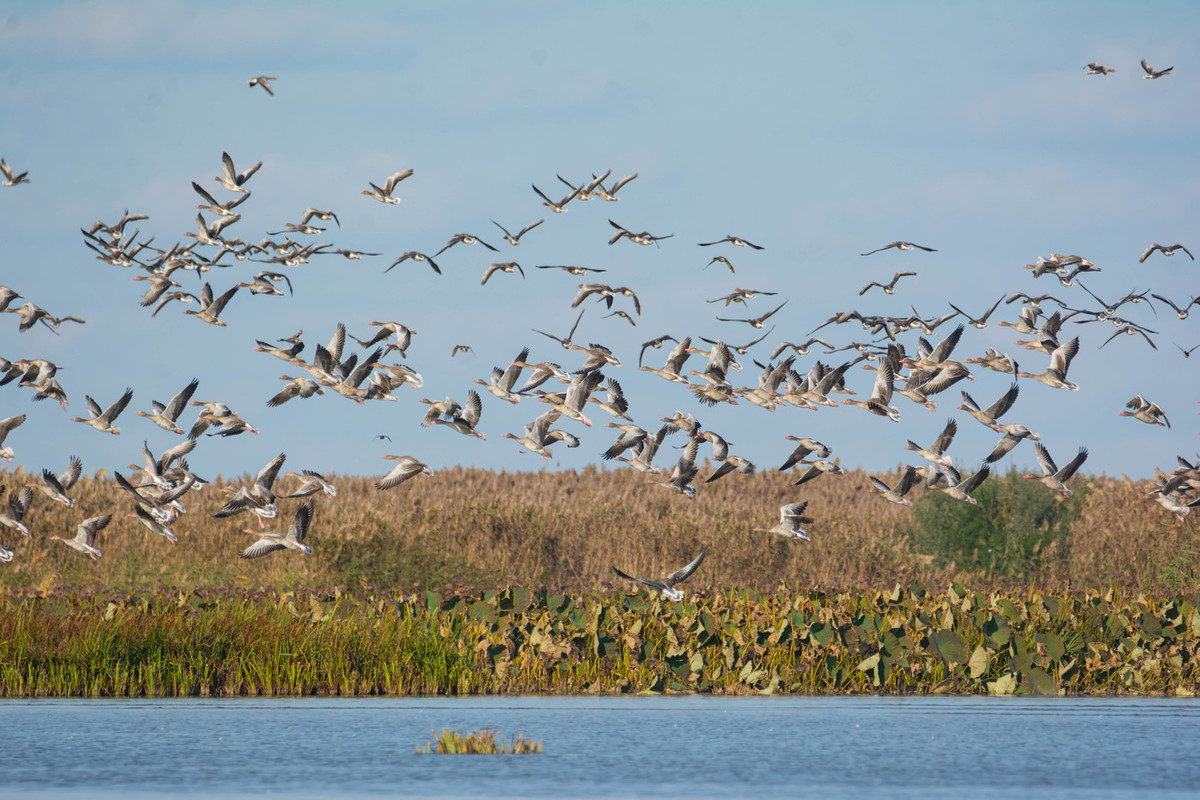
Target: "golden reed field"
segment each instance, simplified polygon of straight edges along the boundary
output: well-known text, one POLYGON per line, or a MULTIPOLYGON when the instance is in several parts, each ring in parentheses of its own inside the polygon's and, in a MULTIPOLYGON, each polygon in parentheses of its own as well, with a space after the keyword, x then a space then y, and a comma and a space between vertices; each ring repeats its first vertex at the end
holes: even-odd
MULTIPOLYGON (((0 585, 8 589, 127 589, 201 586, 371 588, 539 586, 577 591, 619 585, 611 566, 639 576, 662 577, 706 549, 709 556, 685 586, 691 591, 747 587, 883 588, 920 582, 935 587, 958 581, 979 585, 993 579, 1085 588, 1118 585, 1138 591, 1188 591, 1197 584, 1195 524, 1190 517, 1182 522, 1142 496, 1146 483, 1100 476, 1074 478, 1075 497, 1063 501, 1039 485, 1011 473, 983 484, 1014 488, 1056 512, 1060 504, 1073 504, 1064 533, 1045 536, 1016 571, 988 573, 986 558, 967 558, 930 544, 940 522, 918 523, 918 513, 934 501, 962 505, 915 490, 916 509, 896 507, 869 493, 866 473, 852 470, 792 488, 772 474, 733 475, 702 487, 692 502, 651 484, 632 471, 590 468, 579 471, 512 473, 448 467, 385 492, 374 489, 373 478, 334 476, 337 498, 318 496, 308 540, 314 556, 282 551, 262 559, 240 560, 237 553, 255 539, 242 529, 259 527, 250 513, 222 520, 210 516, 224 501, 220 485, 249 483, 250 479, 221 480, 185 498, 188 512, 173 526, 181 541, 173 546, 128 517, 133 505, 107 475, 83 477, 72 493, 78 504, 71 510, 38 494, 26 519, 33 539, 0 528, 1 542, 17 550, 13 562, 0 566, 0 585), (752 529, 776 524, 780 504, 808 499, 810 542, 790 541, 752 529), (48 537, 71 536, 82 519, 111 512, 115 519, 96 539, 104 557, 94 561, 48 537)), ((301 500, 280 500, 280 515, 267 530, 284 531, 301 500)), ((19 470, 0 473, 9 494, 37 477, 19 470)), ((1037 521, 1009 521, 1010 537, 1038 537, 1037 521)), ((984 497, 977 508, 953 508, 954 513, 996 516, 995 500, 984 497)), ((281 495, 293 489, 294 478, 281 478, 275 488, 281 495)))

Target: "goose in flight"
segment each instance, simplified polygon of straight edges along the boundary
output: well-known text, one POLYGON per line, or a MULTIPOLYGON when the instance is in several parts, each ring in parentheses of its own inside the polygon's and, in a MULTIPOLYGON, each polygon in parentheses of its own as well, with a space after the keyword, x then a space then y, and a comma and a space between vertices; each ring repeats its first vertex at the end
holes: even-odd
POLYGON ((1037 479, 1044 485, 1059 493, 1065 498, 1069 498, 1074 492, 1065 486, 1066 481, 1070 479, 1088 457, 1088 451, 1086 447, 1081 447, 1072 461, 1060 469, 1056 465, 1045 446, 1039 442, 1035 446, 1038 462, 1043 474, 1039 476, 1027 473, 1022 477, 1037 479))
MULTIPOLYGON (((696 492, 692 482, 698 472, 698 468, 695 463, 701 438, 693 438, 685 447, 683 453, 674 468, 670 477, 665 481, 657 484, 682 494, 690 499, 694 499, 696 492)), ((647 480, 648 484, 656 481, 647 480)))
POLYGON ((210 193, 193 180, 192 185, 194 190, 206 203, 196 206, 197 209, 206 210, 223 217, 236 215, 233 209, 250 198, 252 193, 244 192, 223 203, 217 201, 210 193))
POLYGON ((1167 75, 1171 73, 1174 67, 1170 67, 1160 70, 1154 70, 1144 58, 1140 62, 1143 69, 1147 74, 1142 77, 1145 79, 1156 79, 1167 75))
POLYGON ((61 541, 68 546, 87 555, 94 560, 98 560, 103 553, 95 546, 95 537, 97 533, 108 525, 112 518, 112 513, 87 519, 78 525, 76 535, 72 540, 50 535, 49 539, 61 541))
POLYGON ((359 193, 366 195, 386 204, 398 204, 401 200, 392 196, 397 184, 414 174, 412 169, 406 169, 388 176, 382 188, 369 181, 370 190, 364 190, 359 193))
POLYGON ((956 306, 952 303, 948 303, 959 315, 967 319, 967 323, 978 329, 982 329, 987 327, 987 320, 1004 298, 1000 297, 981 317, 975 318, 956 306))
POLYGON ((415 261, 428 263, 435 273, 442 274, 440 269, 430 256, 417 251, 407 251, 398 258, 385 270, 385 274, 393 268, 406 260, 411 259, 415 261))
POLYGON ((1050 365, 1045 373, 1035 374, 1024 372, 1016 372, 1016 376, 1035 379, 1053 388, 1064 388, 1072 390, 1078 390, 1078 385, 1066 379, 1066 374, 1072 359, 1078 351, 1080 338, 1076 337, 1059 346, 1052 352, 1050 365))
POLYGON ((482 440, 486 439, 485 435, 475 430, 480 418, 482 408, 481 399, 476 391, 472 390, 468 392, 468 399, 459 413, 452 413, 450 419, 435 418, 431 420, 432 424, 444 425, 464 435, 473 436, 482 440))
POLYGON ((578 197, 580 192, 579 188, 574 189, 572 192, 556 203, 549 198, 535 185, 531 184, 534 192, 543 200, 542 204, 555 213, 564 213, 568 210, 566 206, 570 201, 578 197))
POLYGON ((510 262, 496 263, 491 263, 486 269, 480 284, 485 286, 491 276, 497 272, 501 272, 510 274, 518 271, 524 279, 525 274, 519 263, 515 261, 510 262))
POLYGON ((1092 62, 1082 68, 1090 75, 1106 75, 1113 72, 1117 70, 1106 65, 1102 65, 1096 62, 1092 62))
POLYGON ((540 269, 559 269, 573 275, 582 277, 589 273, 602 273, 607 271, 606 269, 586 267, 582 267, 573 265, 536 265, 535 268, 540 269))
POLYGON ((1156 403, 1147 400, 1136 394, 1125 406, 1131 411, 1118 412, 1122 416, 1128 416, 1146 423, 1163 426, 1170 428, 1170 423, 1162 408, 1156 403))
POLYGON ((136 414, 147 418, 163 429, 178 434, 185 433, 177 424, 177 419, 187 405, 198 386, 198 379, 194 379, 186 386, 165 405, 157 401, 152 401, 152 412, 137 411, 136 414))
POLYGON ((432 476, 432 470, 422 462, 414 457, 405 455, 386 455, 382 458, 398 461, 397 465, 386 475, 376 480, 375 485, 378 490, 385 490, 390 489, 418 475, 432 476))
POLYGON ((603 184, 603 179, 597 179, 594 183, 594 188, 589 187, 594 195, 606 201, 615 202, 620 199, 615 195, 622 187, 638 177, 638 173, 634 173, 618 180, 606 189, 603 184))
POLYGON ((123 395, 103 412, 97 402, 89 396, 85 396, 86 403, 90 418, 86 419, 75 416, 72 421, 82 422, 91 426, 101 432, 111 433, 115 435, 120 434, 120 429, 112 424, 129 403, 133 395, 132 389, 128 387, 123 395))
POLYGON ((518 233, 514 235, 504 226, 492 219, 492 223, 502 230, 504 234, 504 238, 511 246, 518 246, 522 237, 530 231, 543 223, 544 219, 538 221, 522 228, 518 233))
POLYGON ((781 309, 789 301, 785 301, 770 311, 756 318, 750 319, 734 319, 717 317, 717 321, 743 322, 748 324, 755 328, 760 329, 764 327, 767 320, 781 309))
POLYGON ((135 513, 127 513, 126 516, 138 519, 148 530, 165 538, 173 544, 178 543, 178 537, 169 526, 154 516, 155 515, 140 504, 135 504, 135 513))
POLYGON ((22 489, 20 493, 10 498, 7 508, 0 512, 0 525, 16 530, 26 537, 31 537, 31 533, 23 521, 31 505, 33 498, 33 489, 27 485, 22 489))
POLYGON ((923 448, 910 440, 906 444, 905 449, 912 450, 926 460, 934 464, 949 467, 952 463, 951 459, 944 454, 952 442, 957 432, 957 422, 952 418, 947 421, 946 426, 931 445, 927 448, 923 448))
POLYGON ((658 241, 669 238, 673 238, 674 234, 662 235, 655 235, 645 231, 635 233, 629 230, 610 219, 608 221, 613 228, 617 229, 617 233, 610 237, 608 244, 611 245, 623 238, 627 238, 636 244, 647 246, 653 244, 657 246, 658 241))
POLYGON ((1165 256, 1173 256, 1178 251, 1182 251, 1195 261, 1194 257, 1186 247, 1182 243, 1177 243, 1170 245, 1165 245, 1154 243, 1145 250, 1139 259, 1139 263, 1144 263, 1148 257, 1156 251, 1160 252, 1165 256))
POLYGON ((901 272, 896 272, 891 280, 887 283, 883 283, 876 281, 872 281, 862 287, 859 293, 859 297, 863 295, 871 288, 877 286, 882 288, 886 295, 894 295, 896 286, 901 277, 910 276, 916 276, 917 272, 907 271, 901 272))
POLYGON ((15 454, 12 448, 4 445, 4 442, 7 436, 12 430, 21 425, 26 421, 26 416, 23 414, 13 416, 0 420, 0 457, 7 462, 11 462, 15 454))
POLYGON ((182 313, 192 315, 206 323, 225 328, 226 323, 218 318, 232 297, 236 294, 241 286, 235 285, 218 296, 214 297, 211 285, 206 282, 201 290, 200 301, 200 310, 186 309, 182 313))
POLYGON ((311 556, 313 551, 304 541, 311 523, 314 505, 312 500, 308 500, 299 507, 285 535, 274 532, 260 532, 247 529, 245 533, 254 533, 261 538, 240 552, 239 557, 245 559, 264 557, 276 551, 286 549, 304 553, 311 556))
POLYGON ((830 448, 823 444, 809 437, 798 437, 789 434, 785 439, 797 442, 798 444, 786 461, 778 469, 783 472, 806 459, 810 454, 814 454, 821 459, 828 457, 831 453, 830 448))
POLYGON ((0 158, 0 171, 4 176, 4 180, 0 182, 0 186, 9 187, 16 186, 21 183, 31 183, 27 177, 28 171, 17 174, 3 158, 0 158))
POLYGON ((294 498, 305 497, 322 492, 331 497, 337 497, 336 487, 322 475, 312 470, 303 470, 302 473, 287 472, 283 477, 295 477, 302 481, 301 486, 294 491, 281 497, 288 498, 294 498))
MULTIPOLYGON (((44 469, 41 476, 42 482, 37 487, 52 500, 63 503, 67 508, 75 507, 75 500, 65 494, 78 482, 82 468, 82 461, 73 455, 70 459, 68 468, 56 476, 52 471, 44 469)), ((34 487, 35 485, 27 482, 26 486, 34 487)))
POLYGON ((866 256, 889 249, 894 248, 904 251, 909 251, 915 249, 922 250, 928 252, 937 252, 935 249, 909 242, 900 241, 896 241, 859 255, 866 256))
MULTIPOLYGON (((263 519, 274 518, 279 510, 275 504, 276 496, 271 488, 286 457, 286 453, 280 453, 259 471, 252 486, 248 489, 241 487, 222 508, 213 514, 214 517, 222 518, 235 515, 247 510, 252 511, 259 519, 260 526, 264 526, 263 519)), ((231 491, 231 487, 227 487, 227 491, 231 491)))
POLYGON ((1171 300, 1159 294, 1151 294, 1152 297, 1170 306, 1176 313, 1178 318, 1181 320, 1187 319, 1191 305, 1195 305, 1200 306, 1200 296, 1196 296, 1186 303, 1181 307, 1177 305, 1171 300))
POLYGON ((465 233, 460 233, 451 237, 449 241, 438 251, 434 255, 435 257, 439 255, 457 244, 461 243, 470 245, 477 244, 481 244, 486 248, 494 252, 498 252, 497 248, 494 247, 473 234, 465 233))
POLYGON ((502 370, 498 367, 493 367, 489 380, 477 379, 473 382, 483 385, 490 392, 499 399, 507 401, 515 405, 519 403, 520 399, 514 391, 514 387, 529 355, 529 347, 523 349, 506 369, 502 370))
POLYGON ((227 152, 222 152, 223 174, 213 178, 228 190, 235 192, 245 192, 244 184, 261 168, 263 162, 259 162, 244 172, 237 172, 233 161, 227 152))
POLYGON ((775 526, 768 528, 754 527, 752 530, 778 534, 787 538, 805 541, 811 541, 810 536, 799 526, 812 523, 813 519, 803 515, 809 501, 802 501, 779 506, 780 520, 775 526))
POLYGON ((273 90, 269 82, 272 81, 277 80, 277 77, 272 77, 261 75, 248 80, 248 84, 250 87, 259 86, 265 90, 268 94, 273 96, 274 94, 273 90))
POLYGON ((926 488, 936 488, 951 497, 977 506, 977 500, 970 495, 990 474, 990 467, 985 465, 968 478, 964 480, 953 466, 946 466, 944 472, 933 469, 929 479, 926 483, 926 488), (947 482, 946 486, 939 485, 943 477, 947 482))
POLYGON ((889 487, 875 476, 869 476, 872 487, 868 488, 868 492, 880 493, 884 500, 892 503, 908 507, 912 507, 912 502, 904 497, 917 482, 917 474, 915 468, 911 466, 907 466, 903 474, 894 487, 889 487))
POLYGON ((699 246, 711 246, 727 242, 735 246, 742 247, 749 247, 755 250, 761 250, 765 248, 738 237, 727 234, 724 238, 712 242, 702 243, 698 243, 699 246))
POLYGON ((316 394, 325 395, 325 389, 315 381, 304 376, 294 377, 281 374, 280 379, 289 381, 289 383, 266 403, 268 407, 277 407, 296 397, 308 398, 316 394))
POLYGON ((684 599, 684 591, 677 587, 695 572, 705 558, 706 551, 702 550, 700 554, 687 565, 661 579, 647 579, 630 576, 614 566, 612 567, 616 575, 621 578, 641 583, 653 590, 658 592, 668 600, 678 601, 684 599))

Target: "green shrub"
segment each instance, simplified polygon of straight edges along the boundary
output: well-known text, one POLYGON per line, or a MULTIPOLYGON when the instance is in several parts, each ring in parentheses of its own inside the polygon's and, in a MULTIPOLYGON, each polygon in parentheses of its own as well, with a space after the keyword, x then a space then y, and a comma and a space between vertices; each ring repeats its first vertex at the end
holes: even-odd
POLYGON ((1050 561, 1065 559, 1070 524, 1078 519, 1087 490, 1082 480, 1074 485, 1075 494, 1066 500, 1036 481, 1023 478, 1014 468, 1004 475, 990 477, 974 493, 975 505, 953 499, 940 492, 926 491, 914 503, 911 536, 916 546, 943 564, 953 563, 962 569, 1011 578, 1025 578, 1047 567, 1050 561))

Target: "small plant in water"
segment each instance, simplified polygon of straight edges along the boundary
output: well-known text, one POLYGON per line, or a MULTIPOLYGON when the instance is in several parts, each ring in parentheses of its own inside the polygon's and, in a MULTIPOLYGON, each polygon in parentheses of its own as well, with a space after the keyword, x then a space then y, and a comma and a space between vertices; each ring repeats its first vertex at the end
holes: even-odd
POLYGON ((427 742, 425 746, 416 748, 418 753, 427 754, 533 754, 541 752, 542 743, 540 739, 536 742, 526 739, 520 734, 514 734, 507 742, 499 737, 495 728, 485 727, 462 736, 456 729, 448 731, 444 728, 439 735, 435 733, 435 741, 427 742))

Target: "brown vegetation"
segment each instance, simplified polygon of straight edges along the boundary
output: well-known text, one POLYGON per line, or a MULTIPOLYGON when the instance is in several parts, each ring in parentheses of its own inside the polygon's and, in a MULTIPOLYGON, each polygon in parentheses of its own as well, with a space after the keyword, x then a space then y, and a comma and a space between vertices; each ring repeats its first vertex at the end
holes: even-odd
MULTIPOLYGON (((0 585, 10 587, 104 587, 122 589, 201 585, 354 587, 544 585, 584 591, 614 583, 613 564, 632 574, 659 576, 680 567, 705 548, 710 555, 688 588, 741 586, 880 587, 921 582, 931 585, 987 579, 987 572, 968 572, 940 554, 917 549, 913 510, 893 506, 866 492, 868 480, 860 470, 821 478, 797 488, 773 471, 733 476, 702 487, 693 501, 647 483, 632 470, 589 469, 521 474, 449 467, 385 493, 374 489, 371 478, 334 477, 339 496, 319 499, 308 541, 316 553, 311 557, 285 552, 247 563, 236 556, 254 537, 241 530, 258 526, 250 514, 223 520, 211 517, 224 498, 212 487, 184 498, 189 511, 173 526, 181 541, 175 547, 124 515, 133 505, 108 476, 84 477, 72 492, 78 503, 73 510, 37 497, 27 518, 33 539, 0 528, 0 542, 16 549, 14 561, 0 566, 0 585), (114 522, 97 537, 104 557, 93 562, 47 537, 69 535, 83 518, 111 512, 114 522), (791 541, 750 530, 775 524, 780 504, 808 499, 812 542, 791 541)), ((1117 584, 1136 589, 1194 588, 1197 579, 1195 530, 1192 521, 1180 522, 1146 499, 1134 481, 1101 477, 1077 478, 1072 484, 1085 499, 1065 538, 1039 551, 1032 575, 1045 582, 1089 586, 1117 584)), ((267 530, 285 530, 299 500, 280 500, 280 515, 267 530)), ((0 474, 10 492, 36 477, 18 470, 0 474)))

